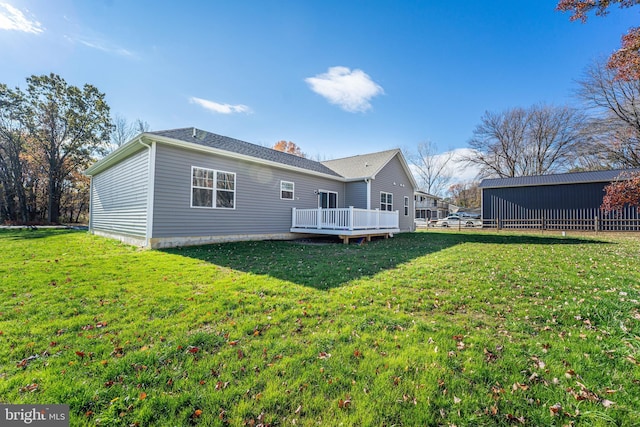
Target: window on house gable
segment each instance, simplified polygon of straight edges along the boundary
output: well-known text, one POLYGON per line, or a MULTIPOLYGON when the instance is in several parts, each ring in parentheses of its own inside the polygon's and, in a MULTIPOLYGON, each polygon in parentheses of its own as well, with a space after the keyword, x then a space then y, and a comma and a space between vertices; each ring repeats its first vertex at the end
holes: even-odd
POLYGON ((191 200, 191 207, 216 208, 231 209, 235 209, 235 173, 219 171, 204 168, 192 167, 191 200))
POLYGON ((294 182, 282 181, 280 183, 280 197, 281 199, 292 200, 294 199, 294 182))
POLYGON ((385 211, 392 211, 393 207, 393 194, 391 193, 381 192, 380 195, 380 210, 385 211))

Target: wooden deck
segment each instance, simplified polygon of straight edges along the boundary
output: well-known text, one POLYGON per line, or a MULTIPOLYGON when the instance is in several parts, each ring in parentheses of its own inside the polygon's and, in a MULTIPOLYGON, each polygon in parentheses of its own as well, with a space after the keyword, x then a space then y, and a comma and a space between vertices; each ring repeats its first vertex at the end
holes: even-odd
POLYGON ((388 238, 399 232, 399 216, 398 211, 386 211, 361 209, 351 207, 347 208, 321 209, 292 209, 292 223, 291 232, 296 233, 331 235, 340 236, 344 243, 348 244, 350 239, 364 237, 368 242, 373 237, 381 236, 388 238))

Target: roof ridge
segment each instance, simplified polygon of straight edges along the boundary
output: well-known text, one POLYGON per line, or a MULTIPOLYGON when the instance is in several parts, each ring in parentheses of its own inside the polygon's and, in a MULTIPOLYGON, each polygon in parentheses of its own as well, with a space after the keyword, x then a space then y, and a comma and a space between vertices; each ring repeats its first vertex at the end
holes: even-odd
POLYGON ((358 154, 350 156, 333 159, 327 160, 320 162, 321 163, 329 162, 334 161, 345 160, 358 157, 368 156, 385 153, 388 152, 398 152, 402 151, 398 148, 394 148, 394 149, 385 150, 374 152, 362 154, 358 154))

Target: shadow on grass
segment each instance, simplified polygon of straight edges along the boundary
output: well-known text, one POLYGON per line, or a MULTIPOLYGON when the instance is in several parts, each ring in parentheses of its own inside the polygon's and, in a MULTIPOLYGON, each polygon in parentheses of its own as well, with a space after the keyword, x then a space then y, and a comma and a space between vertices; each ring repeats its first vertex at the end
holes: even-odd
POLYGON ((78 232, 80 230, 76 230, 68 228, 49 228, 27 227, 21 228, 0 228, 0 238, 10 240, 44 239, 54 236, 58 236, 62 234, 78 232))
POLYGON ((374 275, 420 257, 431 254, 462 243, 558 245, 599 244, 604 242, 593 240, 568 238, 476 233, 418 233, 402 233, 391 239, 381 239, 362 245, 320 244, 280 241, 239 242, 180 248, 164 249, 163 252, 197 259, 217 265, 252 274, 269 276, 322 290, 338 287, 352 280, 374 275))

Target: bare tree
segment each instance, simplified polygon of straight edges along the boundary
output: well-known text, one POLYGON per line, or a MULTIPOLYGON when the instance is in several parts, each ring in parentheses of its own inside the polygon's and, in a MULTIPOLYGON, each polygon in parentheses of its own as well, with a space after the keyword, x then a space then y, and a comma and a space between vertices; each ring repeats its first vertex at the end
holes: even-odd
POLYGON ((600 62, 596 62, 588 68, 583 78, 579 83, 578 97, 583 100, 593 114, 588 130, 590 140, 589 144, 591 152, 602 159, 607 166, 624 168, 631 167, 640 167, 640 80, 623 80, 616 78, 616 72, 608 68, 600 62))
POLYGON ((480 167, 480 177, 513 177, 548 174, 569 169, 575 156, 576 147, 579 146, 584 137, 585 116, 574 109, 567 107, 558 107, 539 105, 527 109, 513 108, 500 113, 485 112, 479 125, 474 129, 472 139, 468 142, 474 153, 464 158, 465 161, 480 167))
POLYGON ((451 177, 448 166, 451 160, 453 155, 452 151, 442 154, 437 154, 437 145, 430 141, 428 141, 418 144, 416 152, 407 154, 407 158, 412 165, 418 179, 420 188, 429 194, 441 196, 451 179, 451 177))
POLYGON ((112 151, 118 148, 139 134, 149 131, 150 127, 148 123, 140 119, 136 119, 135 122, 131 123, 123 116, 117 113, 112 120, 113 127, 110 136, 110 143, 112 151))
POLYGON ((138 118, 139 119, 136 119, 133 126, 134 126, 136 133, 137 134, 144 133, 150 131, 150 126, 147 122, 143 120, 138 118))

